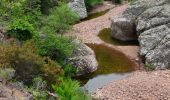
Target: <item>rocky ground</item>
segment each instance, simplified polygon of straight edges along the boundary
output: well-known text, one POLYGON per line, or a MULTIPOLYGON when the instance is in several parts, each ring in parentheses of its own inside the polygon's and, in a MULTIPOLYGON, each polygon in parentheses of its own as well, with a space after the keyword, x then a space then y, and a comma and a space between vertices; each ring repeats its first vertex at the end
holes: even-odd
POLYGON ((170 71, 168 70, 165 71, 154 71, 152 72, 138 71, 130 75, 129 77, 122 80, 116 81, 109 84, 97 90, 94 96, 101 99, 98 100, 170 100, 170 71))
POLYGON ((31 97, 32 96, 28 93, 24 91, 19 88, 15 88, 17 87, 10 84, 7 84, 5 85, 0 82, 0 100, 29 100, 31 97))

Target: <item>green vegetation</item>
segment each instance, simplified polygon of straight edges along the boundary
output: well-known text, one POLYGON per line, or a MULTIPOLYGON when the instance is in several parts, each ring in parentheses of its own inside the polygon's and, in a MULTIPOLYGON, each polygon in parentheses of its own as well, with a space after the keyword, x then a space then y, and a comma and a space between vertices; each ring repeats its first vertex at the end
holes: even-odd
POLYGON ((75 23, 75 22, 79 20, 79 18, 76 13, 72 12, 67 5, 68 4, 60 3, 59 6, 55 7, 50 11, 50 15, 44 18, 43 22, 42 23, 42 28, 40 28, 44 31, 42 32, 49 33, 57 33, 61 34, 68 30, 68 28, 69 30, 71 26, 69 26, 75 23))
POLYGON ((0 56, 0 77, 4 80, 11 81, 10 72, 12 71, 7 69, 14 69, 15 73, 13 78, 18 82, 22 82, 26 88, 26 90, 30 92, 33 96, 33 100, 45 100, 50 99, 55 100, 59 94, 59 100, 82 100, 88 100, 89 96, 87 96, 85 92, 81 90, 78 82, 67 77, 70 76, 74 76, 77 70, 71 65, 66 63, 66 59, 71 55, 75 46, 74 45, 71 38, 63 36, 62 34, 69 30, 74 23, 79 20, 79 18, 76 13, 72 12, 67 5, 67 4, 59 2, 54 3, 54 0, 1 0, 0 5, 0 25, 4 28, 6 37, 6 41, 0 44, 0 52, 2 53, 0 56), (56 97, 49 95, 49 91, 53 93, 55 92, 56 97), (64 90, 61 91, 62 86, 64 90), (70 93, 74 91, 76 93, 70 93))
POLYGON ((79 87, 80 87, 79 83, 77 81, 73 81, 69 78, 65 78, 67 79, 63 79, 62 78, 61 83, 59 86, 55 85, 52 86, 55 91, 59 96, 60 98, 61 96, 60 100, 91 100, 89 96, 87 95, 82 91, 81 91, 79 87))
POLYGON ((94 6, 103 2, 105 0, 85 0, 85 3, 88 10, 90 9, 94 6))
POLYGON ((149 70, 154 70, 155 68, 156 67, 152 64, 145 64, 146 69, 149 70))

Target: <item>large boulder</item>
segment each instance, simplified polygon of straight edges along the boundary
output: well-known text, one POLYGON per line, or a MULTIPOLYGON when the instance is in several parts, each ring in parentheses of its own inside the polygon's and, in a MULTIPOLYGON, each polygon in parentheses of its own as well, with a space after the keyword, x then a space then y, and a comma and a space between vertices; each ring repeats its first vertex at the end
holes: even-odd
POLYGON ((165 4, 166 0, 137 0, 137 1, 132 4, 134 5, 130 5, 123 13, 118 16, 114 17, 112 20, 111 29, 112 31, 111 36, 114 38, 125 41, 133 40, 137 40, 136 31, 135 27, 136 23, 135 22, 139 15, 141 15, 146 9, 165 4))
POLYGON ((84 0, 71 0, 68 4, 69 6, 72 10, 73 11, 77 13, 79 15, 80 19, 83 19, 87 17, 87 12, 84 0))
POLYGON ((135 28, 135 24, 130 20, 126 18, 116 18, 112 20, 111 29, 112 30, 111 35, 112 37, 123 41, 133 40, 137 40, 136 30, 135 28))
POLYGON ((170 67, 170 1, 168 0, 137 0, 137 1, 128 7, 126 11, 121 14, 117 17, 112 20, 112 26, 111 24, 112 30, 112 37, 114 37, 121 40, 129 40, 136 39, 133 37, 137 34, 139 42, 140 46, 140 54, 146 64, 153 65, 157 69, 164 69, 168 67, 170 67), (135 31, 134 29, 135 26, 135 31))
POLYGON ((97 70, 98 63, 96 59, 94 51, 90 48, 84 44, 77 40, 74 41, 74 42, 76 45, 76 47, 74 51, 73 50, 73 54, 72 57, 68 59, 69 63, 70 63, 78 69, 77 76, 83 75, 89 73, 93 72, 97 70))

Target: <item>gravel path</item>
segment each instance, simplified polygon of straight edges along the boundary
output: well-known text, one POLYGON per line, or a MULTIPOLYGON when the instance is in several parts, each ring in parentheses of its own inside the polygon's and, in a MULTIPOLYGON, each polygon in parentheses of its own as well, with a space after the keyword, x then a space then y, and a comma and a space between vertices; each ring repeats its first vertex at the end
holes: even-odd
POLYGON ((170 100, 170 71, 168 70, 163 70, 165 71, 161 71, 145 72, 146 71, 138 72, 140 71, 135 72, 129 76, 129 77, 122 80, 116 81, 109 84, 99 89, 95 92, 94 96, 100 98, 99 100, 170 100))

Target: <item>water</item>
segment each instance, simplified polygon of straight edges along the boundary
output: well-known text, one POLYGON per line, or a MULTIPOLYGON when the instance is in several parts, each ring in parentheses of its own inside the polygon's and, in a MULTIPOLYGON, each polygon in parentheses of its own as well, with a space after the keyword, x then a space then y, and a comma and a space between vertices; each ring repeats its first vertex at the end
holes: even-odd
POLYGON ((111 28, 105 28, 101 30, 98 36, 100 37, 100 40, 101 38, 104 42, 115 45, 124 45, 122 46, 129 45, 134 45, 138 46, 139 45, 138 41, 132 40, 134 41, 122 41, 115 39, 111 37, 111 28))
POLYGON ((91 14, 87 15, 89 16, 79 21, 81 22, 78 23, 89 20, 102 16, 108 12, 109 10, 110 9, 103 11, 91 14))
POLYGON ((127 76, 131 71, 135 70, 135 64, 130 59, 120 52, 103 44, 86 44, 93 49, 96 55, 96 58, 99 64, 98 69, 98 70, 93 73, 87 74, 89 75, 82 76, 76 79, 80 81, 80 82, 84 89, 85 87, 89 92, 93 92, 96 89, 114 80, 116 80, 121 79, 127 76))

